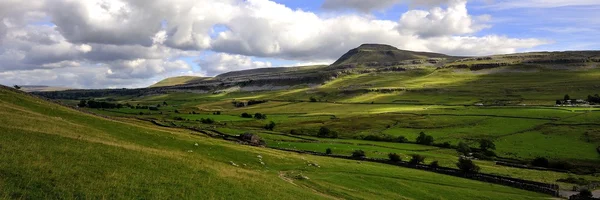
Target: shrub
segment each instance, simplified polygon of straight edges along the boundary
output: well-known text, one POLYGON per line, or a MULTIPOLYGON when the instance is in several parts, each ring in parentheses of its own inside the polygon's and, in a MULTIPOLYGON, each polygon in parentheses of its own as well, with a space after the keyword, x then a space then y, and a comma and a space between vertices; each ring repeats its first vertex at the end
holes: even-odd
POLYGON ((206 118, 206 119, 204 118, 202 118, 200 119, 201 123, 206 124, 213 124, 215 121, 214 120, 210 118, 206 118))
POLYGON ((332 149, 331 148, 327 148, 326 150, 326 154, 329 154, 327 155, 332 154, 332 149))
POLYGON ((357 158, 362 158, 366 157, 365 152, 361 150, 356 150, 352 153, 352 157, 357 158))
POLYGON ((436 161, 432 161, 429 165, 434 168, 438 168, 439 166, 439 164, 437 160, 436 161))
POLYGON ((317 136, 319 137, 326 138, 337 138, 338 136, 337 132, 333 131, 326 127, 321 127, 318 132, 317 136))
POLYGON ((247 113, 242 113, 241 116, 243 118, 253 118, 253 116, 247 113))
POLYGON ((475 173, 479 172, 480 168, 480 167, 475 164, 472 160, 462 157, 460 157, 458 162, 456 165, 462 172, 467 173, 475 173))
POLYGON ((425 158, 424 156, 416 154, 414 154, 413 156, 412 154, 411 161, 410 159, 409 163, 414 165, 418 164, 422 164, 424 162, 425 158))
POLYGON ((262 120, 267 119, 267 118, 266 114, 256 113, 255 112, 254 118, 257 119, 262 120))
POLYGON ((401 161, 401 159, 400 155, 399 155, 395 153, 389 153, 388 156, 389 160, 393 162, 397 162, 401 161))
POLYGON ((310 97, 309 100, 311 102, 317 102, 317 99, 314 97, 310 97))
POLYGON ((547 159, 543 157, 538 157, 534 159, 531 163, 533 166, 542 167, 546 168, 549 167, 549 163, 548 159, 547 159))
POLYGON ((395 140, 395 142, 402 143, 407 143, 408 141, 408 139, 406 137, 402 136, 398 136, 395 140))
POLYGON ((570 96, 567 94, 566 94, 563 99, 564 99, 564 101, 570 100, 570 96))
POLYGON ((593 195, 591 191, 587 189, 582 189, 581 191, 580 189, 579 195, 577 195, 581 198, 579 199, 592 199, 593 197, 593 195))
POLYGON ((269 124, 265 125, 265 129, 268 130, 273 131, 274 128, 276 124, 275 124, 272 120, 269 124))
POLYGON ((491 140, 487 139, 483 139, 479 140, 480 149, 482 149, 484 151, 488 151, 490 149, 495 150, 496 148, 495 144, 491 140))
POLYGON ((425 145, 429 145, 433 144, 434 140, 433 136, 427 135, 423 132, 420 132, 419 135, 416 140, 416 143, 425 145))
POLYGON ((467 144, 464 142, 459 142, 459 143, 457 147, 456 151, 462 154, 463 155, 469 155, 467 154, 471 153, 471 149, 468 144, 467 144))

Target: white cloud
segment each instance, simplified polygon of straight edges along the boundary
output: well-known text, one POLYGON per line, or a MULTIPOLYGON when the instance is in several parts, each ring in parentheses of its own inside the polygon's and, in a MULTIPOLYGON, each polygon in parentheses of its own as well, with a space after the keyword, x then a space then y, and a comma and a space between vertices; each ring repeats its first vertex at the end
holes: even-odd
MULTIPOLYGON (((403 14, 399 21, 399 31, 408 34, 415 34, 424 37, 433 37, 469 34, 490 26, 484 24, 480 24, 468 14, 466 5, 467 1, 465 0, 451 0, 448 6, 445 10, 440 7, 435 7, 428 11, 420 10, 412 10, 403 14)), ((483 16, 475 19, 481 19, 478 21, 486 20, 490 17, 488 16, 483 16)))
MULTIPOLYGON (((381 20, 369 15, 351 13, 323 16, 308 11, 294 10, 270 0, 173 0, 140 1, 136 0, 101 0, 79 1, 74 0, 28 1, 7 0, 0 3, 0 76, 5 84, 24 84, 18 81, 34 84, 49 84, 84 87, 115 87, 144 85, 161 77, 184 73, 216 75, 228 71, 272 66, 269 61, 253 61, 253 57, 290 60, 306 63, 334 60, 350 49, 365 43, 384 43, 408 50, 431 51, 455 55, 474 55, 515 52, 520 49, 534 47, 546 42, 532 38, 519 39, 502 36, 473 36, 485 26, 485 16, 472 16, 468 14, 465 0, 443 0, 409 1, 416 5, 439 6, 427 10, 409 10, 398 20, 381 20), (198 72, 181 58, 196 57, 206 50, 215 51, 215 54, 198 58, 198 63, 204 72, 198 72), (8 76, 22 76, 32 79, 26 79, 8 76), (31 78, 38 75, 45 78, 31 78)), ((367 10, 381 9, 401 1, 383 1, 373 3, 367 10)), ((343 1, 350 5, 366 1, 343 1)))
POLYGON ((263 68, 272 67, 272 64, 269 62, 253 61, 251 57, 239 55, 234 55, 223 53, 218 53, 216 54, 212 54, 198 60, 197 61, 198 64, 202 69, 207 74, 212 76, 231 71, 236 70, 243 70, 248 69, 263 68))
POLYGON ((354 9, 363 12, 370 12, 374 10, 383 10, 403 1, 401 0, 377 0, 373 1, 359 0, 325 0, 321 7, 325 9, 335 10, 348 9, 354 9))

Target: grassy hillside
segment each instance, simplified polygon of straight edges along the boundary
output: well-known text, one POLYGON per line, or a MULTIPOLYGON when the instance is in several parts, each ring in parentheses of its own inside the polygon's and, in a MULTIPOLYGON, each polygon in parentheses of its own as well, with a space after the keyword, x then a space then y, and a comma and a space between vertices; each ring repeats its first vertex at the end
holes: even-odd
POLYGON ((211 78, 207 77, 187 76, 180 76, 176 77, 173 77, 162 80, 148 87, 160 87, 171 86, 187 84, 192 83, 196 81, 207 80, 211 78))
POLYGON ((251 147, 195 135, 180 129, 162 128, 132 119, 109 120, 70 109, 5 88, 0 88, 0 136, 0 190, 0 198, 46 199, 53 198, 161 199, 169 198, 188 199, 333 199, 341 198, 362 199, 542 199, 547 197, 539 194, 496 185, 414 170, 384 165, 286 153, 262 148, 251 147), (314 167, 306 163, 318 163, 319 167, 314 167))

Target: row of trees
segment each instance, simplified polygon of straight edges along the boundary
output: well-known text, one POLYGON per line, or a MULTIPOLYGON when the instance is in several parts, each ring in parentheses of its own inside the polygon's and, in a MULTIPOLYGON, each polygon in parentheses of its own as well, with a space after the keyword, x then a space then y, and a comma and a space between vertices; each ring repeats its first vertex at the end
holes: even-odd
MULTIPOLYGON (((457 167, 462 171, 466 173, 476 173, 480 171, 480 167, 474 163, 471 159, 461 156, 456 164, 457 167)), ((411 156, 411 158, 408 163, 414 165, 420 164, 424 164, 425 159, 426 157, 421 155, 415 154, 411 156)), ((394 153, 389 153, 388 156, 389 160, 393 162, 401 162, 402 160, 401 155, 394 153)), ((351 156, 355 158, 361 158, 361 159, 366 157, 366 153, 362 150, 356 150, 352 152, 351 156)), ((438 168, 439 164, 436 159, 429 164, 431 167, 438 168)), ((326 154, 331 154, 333 153, 331 149, 327 147, 326 154)))
MULTIPOLYGON (((266 114, 256 113, 253 115, 246 113, 242 113, 241 116, 243 118, 253 118, 261 120, 267 119, 267 115, 266 114)), ((220 115, 220 112, 219 113, 220 115)))

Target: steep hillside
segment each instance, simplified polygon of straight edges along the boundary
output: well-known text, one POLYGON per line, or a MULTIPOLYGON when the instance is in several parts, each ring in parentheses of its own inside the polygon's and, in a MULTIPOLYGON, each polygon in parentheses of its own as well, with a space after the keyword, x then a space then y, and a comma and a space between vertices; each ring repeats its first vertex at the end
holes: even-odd
POLYGON ((453 57, 447 55, 427 52, 417 52, 401 50, 389 45, 375 44, 364 44, 356 48, 349 51, 332 64, 332 66, 349 65, 385 66, 401 65, 405 61, 416 60, 408 63, 423 64, 420 60, 428 60, 431 62, 436 62, 433 60, 439 60, 453 57))
POLYGON ((206 77, 188 76, 180 76, 176 77, 171 77, 160 81, 148 87, 162 87, 171 86, 188 84, 199 81, 208 80, 210 79, 210 77, 206 77))
POLYGON ((330 158, 293 154, 262 148, 250 147, 197 135, 185 130, 165 128, 127 118, 112 120, 90 115, 43 100, 12 89, 0 86, 0 158, 0 199, 224 199, 353 199, 364 198, 387 199, 434 199, 442 197, 452 199, 543 199, 547 196, 511 188, 416 170, 371 163, 361 163, 330 158))

